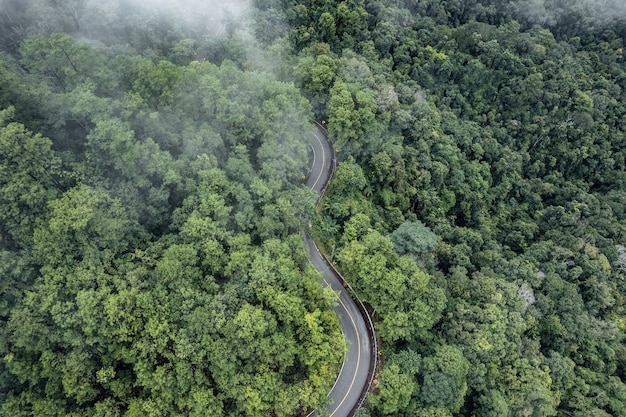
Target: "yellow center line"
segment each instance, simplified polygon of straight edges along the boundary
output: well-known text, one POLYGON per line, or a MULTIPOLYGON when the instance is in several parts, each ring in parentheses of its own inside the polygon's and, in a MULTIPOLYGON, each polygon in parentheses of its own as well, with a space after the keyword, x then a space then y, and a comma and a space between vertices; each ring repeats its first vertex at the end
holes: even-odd
POLYGON ((348 315, 356 332, 358 349, 357 350, 357 361, 356 368, 349 387, 345 395, 341 401, 336 407, 335 410, 328 416, 330 417, 334 416, 341 406, 345 401, 352 390, 356 378, 360 363, 360 358, 361 354, 360 350, 360 336, 359 332, 352 315, 351 315, 346 306, 339 297, 339 301, 348 315))
MULTIPOLYGON (((316 132, 315 136, 319 144, 322 151, 322 167, 314 183, 311 187, 311 189, 314 189, 316 185, 319 181, 323 172, 323 168, 325 163, 325 152, 324 147, 319 137, 316 132)), ((315 149, 314 151, 314 162, 315 160, 315 149)))
MULTIPOLYGON (((357 341, 357 362, 355 371, 350 384, 346 393, 333 412, 328 417, 333 417, 345 401, 352 389, 355 382, 360 363, 361 353, 360 338, 360 334, 353 317, 344 303, 339 296, 339 301, 345 311, 350 319, 355 330, 357 341)), ((313 190, 321 178, 325 162, 325 152, 323 144, 317 133, 316 132, 315 136, 320 146, 322 153, 322 166, 318 175, 315 181, 311 187, 313 190)), ((331 284, 324 278, 321 279, 332 289, 331 284)), ((313 166, 315 166, 315 149, 313 149, 314 155, 313 166)))

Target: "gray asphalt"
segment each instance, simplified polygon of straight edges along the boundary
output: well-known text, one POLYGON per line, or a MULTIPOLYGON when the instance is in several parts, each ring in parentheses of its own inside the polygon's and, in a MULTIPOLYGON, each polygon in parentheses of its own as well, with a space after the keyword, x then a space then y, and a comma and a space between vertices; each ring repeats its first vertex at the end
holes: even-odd
MULTIPOLYGON (((340 294, 338 307, 333 308, 339 317, 342 329, 348 348, 341 371, 335 384, 329 395, 329 403, 327 413, 321 410, 314 412, 309 416, 325 415, 332 417, 345 417, 352 416, 354 410, 369 381, 369 370, 372 359, 372 348, 367 329, 366 322, 357 306, 348 293, 341 284, 340 280, 322 258, 312 239, 305 237, 305 243, 312 263, 323 275, 321 282, 323 286, 329 286, 340 294)), ((332 156, 334 151, 326 139, 323 131, 319 129, 315 136, 310 139, 314 155, 311 172, 306 184, 317 193, 321 192, 331 175, 332 156)))

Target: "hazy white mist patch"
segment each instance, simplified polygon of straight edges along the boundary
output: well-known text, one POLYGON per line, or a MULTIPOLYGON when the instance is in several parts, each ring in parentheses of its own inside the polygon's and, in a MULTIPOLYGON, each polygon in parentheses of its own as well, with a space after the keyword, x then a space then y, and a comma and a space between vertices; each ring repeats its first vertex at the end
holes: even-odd
MULTIPOLYGON (((144 17, 148 19, 166 21, 175 26, 191 29, 197 37, 210 35, 217 36, 224 35, 229 27, 240 24, 248 13, 253 4, 253 0, 235 0, 229 1, 219 0, 112 0, 119 4, 119 9, 121 13, 129 12, 137 16, 144 17)), ((91 0, 96 8, 101 1, 91 0)))
POLYGON ((626 18, 626 2, 623 0, 583 0, 583 6, 586 12, 588 11, 599 17, 603 17, 608 19, 621 18, 626 18))
POLYGON ((626 0, 582 0, 570 1, 566 0, 562 1, 546 0, 521 0, 518 5, 518 11, 528 19, 541 26, 552 25, 565 19, 582 16, 601 26, 603 23, 610 24, 618 19, 626 19, 626 0))
MULTIPOLYGON (((164 32, 175 30, 177 37, 186 34, 197 39, 206 36, 224 35, 231 28, 243 25, 244 18, 248 15, 253 4, 253 0, 65 0, 60 1, 40 0, 0 0, 0 23, 13 31, 24 32, 19 35, 22 40, 28 36, 39 33, 44 34, 61 31, 77 36, 110 44, 128 38, 135 28, 140 29, 149 25, 162 28, 164 32)), ((156 33, 154 37, 163 37, 169 33, 156 33)))
POLYGON ((259 70, 285 78, 286 71, 281 46, 273 45, 270 53, 265 49, 289 30, 285 18, 275 12, 255 10, 253 0, 30 0, 0 0, 0 22, 8 33, 15 33, 13 44, 15 48, 28 37, 37 34, 49 35, 54 32, 68 33, 81 42, 87 43, 101 50, 108 49, 110 54, 143 52, 147 49, 157 50, 161 54, 167 54, 169 49, 183 41, 190 43, 189 49, 197 49, 198 59, 208 59, 219 64, 225 58, 241 63, 246 60, 245 69, 259 70))
POLYGON ((239 19, 246 15, 254 0, 234 0, 230 1, 220 0, 130 0, 122 1, 147 14, 157 14, 164 18, 170 17, 176 19, 184 18, 183 19, 196 21, 199 19, 207 19, 207 23, 214 21, 219 21, 239 19))

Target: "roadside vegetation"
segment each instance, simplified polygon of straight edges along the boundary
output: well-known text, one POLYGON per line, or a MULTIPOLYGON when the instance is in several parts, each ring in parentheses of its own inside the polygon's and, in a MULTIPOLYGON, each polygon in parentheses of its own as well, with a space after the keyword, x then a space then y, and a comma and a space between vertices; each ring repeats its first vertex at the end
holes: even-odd
POLYGON ((145 15, 134 2, 67 2, 53 7, 43 0, 7 1, 0 17, 0 228, 0 416, 160 416, 164 415, 287 416, 322 403, 334 381, 343 349, 340 329, 300 243, 301 215, 312 216, 315 234, 374 313, 383 360, 374 389, 358 416, 595 417, 626 415, 626 173, 625 8, 619 1, 467 0, 257 0, 239 20, 232 9, 228 25, 216 27, 208 14, 145 15), (306 134, 310 119, 325 120, 340 163, 319 211, 312 210, 315 197, 302 184, 308 162, 306 134))
POLYGON ((323 404, 342 364, 344 345, 338 322, 318 282, 319 276, 308 263, 300 233, 302 215, 312 209, 315 198, 300 179, 308 172, 308 135, 312 108, 295 87, 259 72, 245 71, 234 62, 209 57, 211 45, 196 45, 181 33, 160 39, 161 22, 132 28, 134 38, 112 39, 110 46, 76 39, 54 24, 64 11, 58 8, 58 15, 45 15, 53 33, 38 33, 36 13, 25 15, 20 27, 35 33, 8 45, 0 65, 0 341, 0 416, 288 416, 323 404))
MULTIPOLYGON (((319 235, 333 252, 338 265, 375 311, 385 359, 378 386, 361 416, 613 416, 626 414, 624 327, 625 222, 625 65, 622 48, 626 31, 626 11, 618 2, 468 1, 351 1, 287 2, 288 39, 296 57, 293 72, 320 118, 327 117, 329 130, 339 152, 340 165, 316 223, 319 235)), ((265 1, 266 11, 278 5, 265 1)))

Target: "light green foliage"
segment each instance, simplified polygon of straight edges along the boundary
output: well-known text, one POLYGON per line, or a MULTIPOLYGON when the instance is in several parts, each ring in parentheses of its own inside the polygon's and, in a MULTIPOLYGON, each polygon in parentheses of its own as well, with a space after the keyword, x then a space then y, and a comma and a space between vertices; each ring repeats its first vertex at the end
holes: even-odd
POLYGON ((329 131, 337 147, 355 156, 359 155, 367 151, 378 151, 381 145, 382 126, 377 121, 375 115, 378 107, 375 98, 375 94, 372 90, 364 89, 358 83, 347 83, 338 79, 330 90, 330 94, 327 109, 329 116, 329 131))
POLYGON ((393 250, 393 246, 389 238, 381 235, 375 231, 370 231, 361 238, 353 240, 346 244, 338 255, 342 268, 353 281, 355 286, 361 291, 367 302, 376 308, 382 319, 380 326, 381 335, 390 341, 400 340, 415 340, 425 336, 427 331, 436 323, 445 303, 445 296, 441 290, 431 285, 429 275, 408 258, 398 256, 393 250))
POLYGON ((356 121, 355 108, 355 103, 351 94, 346 85, 341 81, 336 81, 330 92, 330 97, 328 107, 328 111, 330 115, 329 120, 329 132, 340 149, 350 141, 357 138, 358 128, 353 126, 356 121))
POLYGON ((367 184, 367 180, 361 167, 355 163, 354 159, 350 158, 345 162, 341 163, 338 168, 333 180, 333 186, 339 194, 355 194, 356 192, 363 191, 367 184))
POLYGON ((381 384, 378 394, 370 398, 369 402, 371 407, 382 415, 394 415, 406 409, 409 404, 410 398, 417 390, 417 385, 411 376, 403 373, 398 365, 394 364, 385 367, 381 373, 381 384))
POLYGON ((415 415, 418 417, 450 417, 454 415, 446 408, 438 407, 424 407, 417 410, 415 415))
POLYGON ((48 37, 37 35, 32 37, 22 44, 21 49, 22 63, 34 74, 47 76, 49 84, 62 91, 69 91, 81 81, 88 77, 90 72, 97 68, 97 64, 101 63, 100 58, 92 49, 85 45, 77 44, 68 34, 56 33, 48 37))
POLYGON ((27 82, 2 81, 1 104, 16 102, 19 106, 0 110, 0 255, 3 277, 0 301, 0 415, 135 416, 289 416, 322 405, 337 375, 345 348, 336 315, 330 308, 335 300, 318 285, 318 274, 307 265, 299 231, 302 214, 311 212, 315 197, 301 182, 307 170, 310 105, 291 84, 278 82, 260 73, 244 73, 232 63, 191 62, 194 43, 183 36, 164 50, 172 53, 171 61, 154 50, 142 56, 124 48, 103 53, 64 34, 37 35, 21 45, 21 63, 28 72, 14 74, 27 82), (15 96, 17 85, 28 85, 25 100, 37 93, 38 101, 29 113, 15 96), (50 138, 33 132, 48 131, 50 138))
POLYGON ((420 355, 414 351, 410 349, 404 349, 392 355, 390 359, 391 363, 396 363, 402 370, 408 374, 415 375, 419 374, 421 367, 422 359, 420 355))
POLYGON ((325 12, 321 14, 318 22, 319 30, 321 33, 322 40, 328 43, 333 42, 335 38, 336 26, 335 18, 330 12, 325 12))
POLYGON ((311 83, 310 88, 314 91, 323 91, 329 88, 333 80, 335 79, 336 65, 335 61, 327 55, 323 54, 316 57, 315 64, 311 70, 311 83))
POLYGON ((337 76, 337 64, 335 61, 335 56, 330 49, 329 45, 325 43, 317 43, 306 49, 306 53, 299 56, 293 72, 300 84, 310 92, 310 98, 317 115, 322 111, 326 104, 326 95, 328 90, 333 84, 337 76))
POLYGON ((9 119, 14 115, 13 107, 0 112, 0 216, 5 230, 18 244, 26 244, 30 242, 39 217, 44 215, 46 204, 60 194, 70 182, 61 167, 61 161, 51 148, 52 144, 50 140, 38 134, 34 134, 19 123, 9 123, 9 119))
POLYGON ((438 348, 433 356, 425 357, 423 361, 423 383, 420 395, 423 402, 428 405, 445 408, 454 413, 458 412, 460 409, 467 391, 467 384, 466 379, 470 366, 469 362, 464 357, 460 349, 450 345, 445 345, 438 348))
POLYGON ((475 414, 478 417, 508 417, 510 414, 508 405, 503 395, 498 391, 494 390, 490 390, 478 397, 476 406, 477 410, 475 414))
POLYGON ((369 417, 372 415, 368 412, 370 411, 366 408, 360 408, 358 409, 357 409, 354 415, 356 417, 369 417))
POLYGON ((197 58, 197 51, 195 47, 195 39, 182 39, 174 45, 170 58, 172 62, 178 65, 187 65, 193 60, 197 58))
POLYGON ((180 79, 182 75, 182 68, 168 61, 162 61, 155 65, 152 61, 144 60, 134 69, 136 73, 133 76, 133 92, 138 94, 144 100, 155 107, 158 108, 164 105, 168 105, 172 103, 172 93, 180 79))
POLYGON ((49 219, 39 228, 34 231, 33 249, 39 262, 44 265, 53 266, 60 266, 73 263, 76 256, 88 264, 100 265, 109 263, 113 258, 127 250, 134 244, 141 235, 140 227, 128 217, 120 202, 110 198, 105 191, 84 186, 68 190, 58 199, 50 202, 48 206, 50 211, 49 219))

